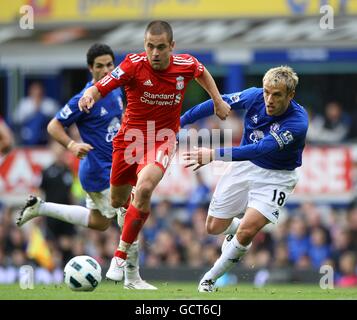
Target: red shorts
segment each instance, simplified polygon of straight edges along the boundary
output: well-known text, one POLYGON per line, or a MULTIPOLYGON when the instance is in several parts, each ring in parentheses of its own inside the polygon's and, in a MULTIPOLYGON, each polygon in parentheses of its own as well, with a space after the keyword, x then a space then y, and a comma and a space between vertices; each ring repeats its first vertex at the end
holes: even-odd
POLYGON ((137 175, 143 168, 149 164, 154 164, 161 168, 162 172, 165 173, 175 153, 176 147, 176 141, 160 141, 144 143, 139 144, 125 142, 119 138, 117 141, 114 141, 114 147, 112 159, 112 167, 110 181, 111 185, 118 186, 128 184, 135 186, 137 181, 137 175))

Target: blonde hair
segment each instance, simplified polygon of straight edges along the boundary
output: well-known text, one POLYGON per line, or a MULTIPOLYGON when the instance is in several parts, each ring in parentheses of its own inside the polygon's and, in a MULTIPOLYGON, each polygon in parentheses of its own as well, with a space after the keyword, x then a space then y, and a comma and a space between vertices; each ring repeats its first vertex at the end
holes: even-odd
POLYGON ((280 84, 286 84, 287 89, 287 93, 289 93, 294 92, 299 80, 297 75, 291 67, 287 66, 279 66, 281 67, 277 67, 269 69, 265 74, 263 78, 263 84, 265 83, 272 86, 276 86, 280 84))

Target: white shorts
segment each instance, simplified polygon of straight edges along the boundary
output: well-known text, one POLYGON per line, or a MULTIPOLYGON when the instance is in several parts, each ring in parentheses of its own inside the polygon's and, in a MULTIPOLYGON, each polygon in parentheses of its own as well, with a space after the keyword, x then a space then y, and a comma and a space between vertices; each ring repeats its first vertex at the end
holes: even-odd
POLYGON ((286 201, 296 186, 298 179, 297 175, 295 171, 281 170, 270 170, 259 167, 249 161, 239 161, 230 163, 217 185, 210 204, 208 215, 218 218, 227 219, 235 217, 245 211, 247 207, 253 208, 257 210, 273 223, 277 222, 279 215, 279 209, 285 205, 286 201))
POLYGON ((117 210, 111 206, 110 194, 110 190, 109 188, 99 192, 87 192, 86 201, 86 206, 88 209, 99 210, 103 216, 104 216, 110 219, 111 218, 115 217, 117 214, 117 210))

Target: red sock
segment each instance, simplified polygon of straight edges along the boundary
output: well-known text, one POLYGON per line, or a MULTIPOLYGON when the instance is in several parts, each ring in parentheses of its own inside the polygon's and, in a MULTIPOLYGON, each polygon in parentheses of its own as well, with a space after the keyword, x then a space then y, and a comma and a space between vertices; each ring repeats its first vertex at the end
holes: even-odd
MULTIPOLYGON (((144 212, 140 211, 131 204, 130 204, 127 210, 124 221, 123 229, 121 237, 121 241, 132 244, 136 239, 138 235, 150 213, 151 212, 144 212)), ((127 255, 125 251, 117 250, 116 249, 115 256, 125 259, 127 255)))

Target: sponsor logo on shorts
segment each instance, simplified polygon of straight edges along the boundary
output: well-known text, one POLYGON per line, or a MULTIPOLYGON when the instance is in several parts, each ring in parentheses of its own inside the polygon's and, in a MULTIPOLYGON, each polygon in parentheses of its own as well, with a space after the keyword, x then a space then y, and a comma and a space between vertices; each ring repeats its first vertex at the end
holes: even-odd
POLYGON ((277 219, 279 216, 279 210, 277 210, 273 212, 272 215, 276 217, 277 219))

